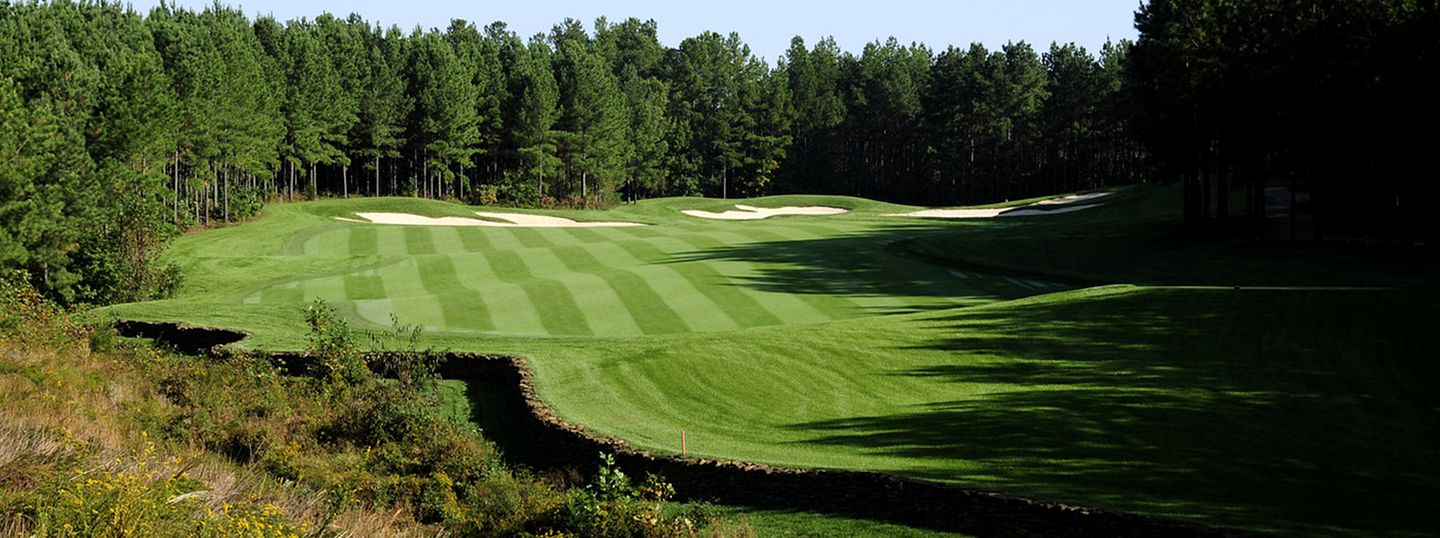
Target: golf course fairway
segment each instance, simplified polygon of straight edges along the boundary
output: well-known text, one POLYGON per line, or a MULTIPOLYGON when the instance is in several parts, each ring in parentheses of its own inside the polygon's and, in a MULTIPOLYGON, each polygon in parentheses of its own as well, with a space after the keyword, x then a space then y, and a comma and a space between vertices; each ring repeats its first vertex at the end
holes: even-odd
POLYGON ((425 328, 425 344, 441 349, 518 355, 534 368, 540 396, 564 418, 650 451, 679 453, 680 430, 687 432, 689 455, 795 466, 875 470, 1076 504, 1153 514, 1251 530, 1306 534, 1420 534, 1440 526, 1431 505, 1440 495, 1439 345, 1422 335, 1440 316, 1433 278, 1323 249, 1184 243, 1171 238, 1179 196, 1169 189, 1142 186, 1121 191, 1082 211, 999 219, 949 220, 894 216, 921 209, 846 197, 786 196, 740 201, 755 207, 809 206, 845 209, 844 213, 729 221, 691 217, 682 210, 731 211, 736 201, 690 198, 648 200, 603 211, 506 211, 645 226, 594 228, 415 226, 352 222, 365 212, 472 218, 481 208, 403 198, 333 200, 269 206, 254 222, 183 236, 165 255, 185 272, 185 285, 172 299, 110 307, 106 315, 240 329, 253 335, 239 346, 293 351, 305 347, 304 307, 317 298, 332 304, 359 330, 381 332, 397 321, 425 328))

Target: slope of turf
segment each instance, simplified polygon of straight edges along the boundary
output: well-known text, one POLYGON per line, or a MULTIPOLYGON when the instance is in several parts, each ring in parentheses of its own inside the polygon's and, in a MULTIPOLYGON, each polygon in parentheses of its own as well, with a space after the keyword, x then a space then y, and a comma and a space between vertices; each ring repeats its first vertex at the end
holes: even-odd
POLYGON ((852 199, 805 197, 756 201, 754 205, 838 205, 855 211, 836 217, 791 217, 752 222, 716 222, 679 216, 678 209, 722 209, 731 202, 671 198, 596 212, 556 213, 579 220, 633 220, 653 224, 646 228, 546 230, 381 227, 332 220, 355 211, 391 210, 434 215, 465 214, 461 206, 399 199, 326 202, 277 207, 253 224, 184 237, 170 255, 186 267, 187 287, 180 298, 110 309, 125 318, 179 320, 251 330, 249 345, 282 348, 303 346, 301 305, 312 297, 329 297, 364 328, 388 323, 388 314, 427 326, 436 347, 519 354, 536 368, 539 393, 566 418, 649 449, 674 452, 683 428, 693 454, 791 465, 872 469, 1081 503, 1258 529, 1310 534, 1423 533, 1440 527, 1425 501, 1439 493, 1436 344, 1417 335, 1440 316, 1432 279, 1321 249, 1276 253, 1267 248, 1193 245, 1170 240, 1169 191, 1135 188, 1101 208, 1063 215, 988 221, 944 222, 882 217, 903 208, 852 199), (1233 289, 1232 284, 1393 285, 1404 289, 1233 289), (1225 286, 1111 286, 1065 291, 1094 281, 1225 286))
MULTIPOLYGON (((1062 289, 1062 285, 1038 279, 1018 280, 980 272, 959 277, 946 268, 884 250, 878 239, 846 240, 877 227, 876 218, 780 218, 765 222, 716 222, 680 216, 676 207, 724 205, 695 199, 671 199, 633 205, 603 214, 576 214, 588 218, 615 218, 660 224, 641 228, 553 229, 398 226, 343 222, 328 217, 355 211, 388 210, 430 215, 465 214, 457 205, 410 200, 382 199, 281 206, 254 224, 188 237, 177 243, 172 256, 189 264, 192 283, 184 300, 289 307, 323 297, 371 326, 387 326, 392 316, 434 331, 508 334, 626 336, 720 331, 771 325, 797 324, 978 304, 1062 289), (825 268, 824 284, 802 291, 775 284, 754 285, 796 266, 825 268), (765 250, 767 258, 712 255, 725 248, 736 251, 765 250)), ((893 209, 886 205, 856 199, 791 196, 757 201, 779 205, 816 203, 868 210, 893 209)))

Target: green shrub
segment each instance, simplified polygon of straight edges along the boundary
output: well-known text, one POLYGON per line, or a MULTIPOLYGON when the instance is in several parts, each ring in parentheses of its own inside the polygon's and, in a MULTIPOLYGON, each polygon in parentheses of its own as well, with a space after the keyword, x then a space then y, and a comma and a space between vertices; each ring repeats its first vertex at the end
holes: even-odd
POLYGON ((487 206, 497 204, 500 199, 500 186, 493 184, 475 185, 467 194, 465 200, 466 204, 487 206))
POLYGON ((658 476, 648 475, 644 483, 637 487, 625 473, 617 467, 613 455, 601 453, 601 466, 591 484, 574 494, 565 509, 565 525, 569 531, 588 536, 616 536, 641 537, 686 536, 697 533, 694 520, 683 515, 666 515, 665 504, 674 494, 673 487, 658 476))
POLYGON ((306 321, 310 329, 307 351, 313 359, 317 375, 329 385, 352 385, 368 382, 371 377, 363 357, 354 344, 347 322, 340 316, 322 299, 316 299, 306 310, 306 321))

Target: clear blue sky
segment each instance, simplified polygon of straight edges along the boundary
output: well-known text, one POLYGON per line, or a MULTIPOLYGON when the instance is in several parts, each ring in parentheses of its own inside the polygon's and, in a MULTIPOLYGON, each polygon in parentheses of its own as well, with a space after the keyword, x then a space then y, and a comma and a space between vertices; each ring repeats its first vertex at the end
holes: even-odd
MULTIPOLYGON (((1134 39, 1133 14, 1140 0, 905 0, 835 1, 733 0, 714 2, 687 2, 683 0, 481 0, 477 1, 365 0, 221 0, 227 4, 242 7, 247 14, 271 14, 282 20, 313 16, 328 11, 343 16, 353 11, 385 26, 398 25, 407 30, 415 26, 444 28, 452 18, 464 18, 481 26, 500 19, 523 37, 546 31, 566 17, 581 19, 589 29, 596 17, 603 15, 615 22, 630 17, 657 20, 661 42, 668 47, 703 31, 738 32, 754 53, 773 63, 784 52, 793 36, 800 35, 811 45, 821 37, 834 36, 843 50, 857 52, 868 42, 893 36, 904 43, 921 42, 936 50, 978 42, 994 48, 1014 39, 1028 41, 1043 51, 1052 41, 1074 42, 1095 52, 1107 39, 1134 39)), ((210 0, 179 0, 178 4, 198 10, 210 4, 210 0)), ((134 8, 147 12, 159 0, 134 0, 134 8)))

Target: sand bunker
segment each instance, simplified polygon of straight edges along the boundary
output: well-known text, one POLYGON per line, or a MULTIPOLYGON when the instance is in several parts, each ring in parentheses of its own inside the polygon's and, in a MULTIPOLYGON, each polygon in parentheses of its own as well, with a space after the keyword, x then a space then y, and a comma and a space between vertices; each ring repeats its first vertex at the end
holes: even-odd
POLYGON ((1075 206, 1049 210, 1023 209, 1015 209, 1002 213, 999 217, 1014 217, 1051 215, 1068 213, 1102 206, 1102 204, 1090 204, 1088 205, 1075 206))
POLYGON ((970 218, 994 218, 999 216, 1010 208, 997 208, 993 209, 934 209, 917 211, 908 213, 886 215, 890 216, 919 217, 926 218, 957 218, 961 219, 970 218))
POLYGON ((1085 194, 1073 195, 1044 200, 1022 206, 1001 208, 951 209, 931 209, 899 214, 891 214, 886 216, 895 216, 929 218, 969 219, 1055 215, 1098 207, 1103 204, 1094 204, 1080 205, 1055 209, 1035 209, 1042 207, 1073 204, 1080 202, 1098 199, 1115 194, 1112 192, 1098 192, 1085 194))
POLYGON ((1029 205, 1033 206, 1062 205, 1088 201, 1113 195, 1113 192, 1094 192, 1094 193, 1070 195, 1041 201, 1029 205))
POLYGON ((421 226, 515 227, 536 228, 571 228, 644 226, 644 224, 628 222, 580 222, 565 218, 539 215, 484 212, 475 212, 476 215, 492 220, 485 220, 463 217, 429 217, 403 213, 364 212, 355 214, 366 220, 349 219, 341 217, 336 219, 348 222, 421 226))
POLYGON ((801 207, 791 206, 776 208, 763 208, 746 205, 736 204, 737 210, 729 210, 719 213, 700 210, 683 210, 682 213, 693 217, 722 220, 759 220, 775 216, 790 215, 800 215, 821 216, 845 213, 849 210, 839 208, 815 206, 801 207))

